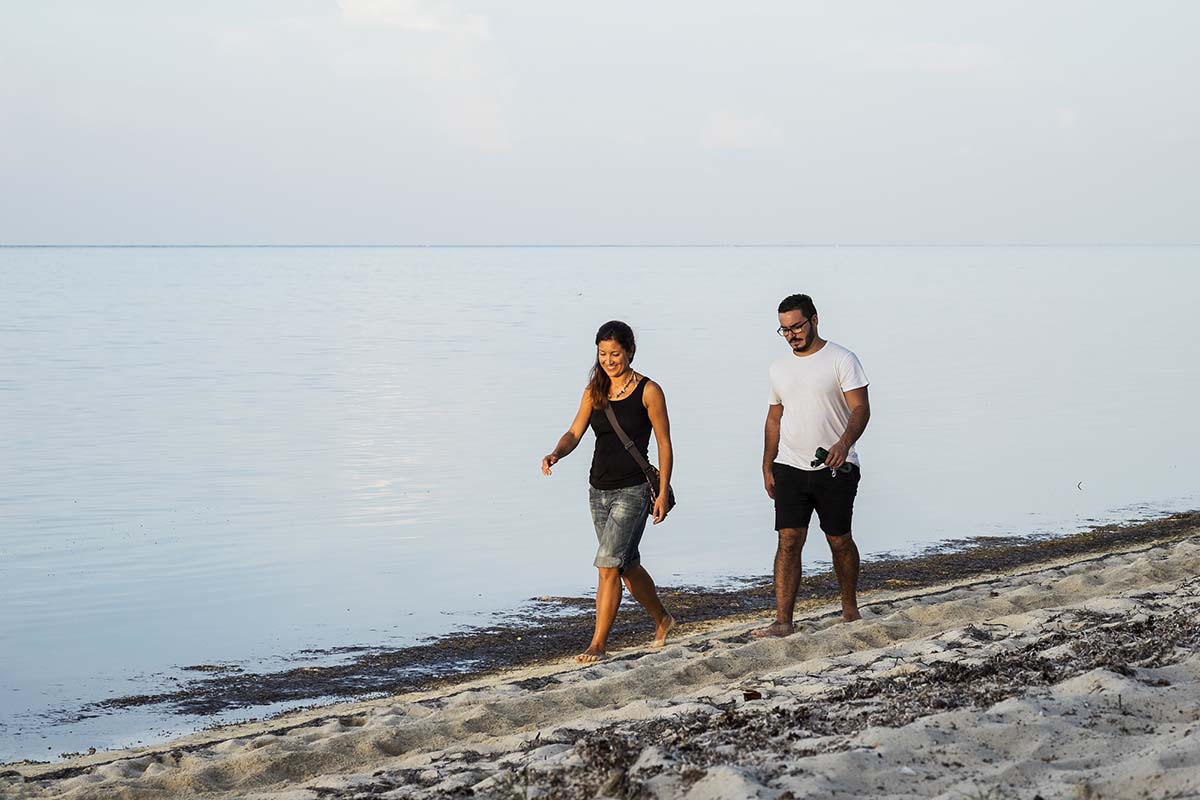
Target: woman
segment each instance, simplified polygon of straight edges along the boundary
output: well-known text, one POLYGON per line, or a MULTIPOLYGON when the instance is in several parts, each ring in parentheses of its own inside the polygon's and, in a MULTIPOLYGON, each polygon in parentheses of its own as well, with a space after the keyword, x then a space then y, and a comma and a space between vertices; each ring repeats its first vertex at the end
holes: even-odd
POLYGON ((640 564, 639 546, 648 512, 656 525, 668 515, 668 490, 672 469, 672 450, 665 398, 660 386, 631 368, 636 346, 632 329, 625 322, 611 321, 601 326, 596 335, 597 356, 575 420, 551 453, 542 458, 542 473, 550 475, 552 466, 575 450, 589 424, 597 437, 590 472, 590 507, 599 545, 594 564, 599 570, 594 635, 588 648, 575 659, 583 663, 599 661, 606 655, 606 641, 622 598, 621 582, 654 619, 656 630, 652 646, 662 647, 675 622, 660 601, 652 578, 640 564), (646 456, 651 430, 655 435, 660 463, 660 485, 653 505, 647 478, 610 423, 604 408, 610 404, 623 431, 646 456))

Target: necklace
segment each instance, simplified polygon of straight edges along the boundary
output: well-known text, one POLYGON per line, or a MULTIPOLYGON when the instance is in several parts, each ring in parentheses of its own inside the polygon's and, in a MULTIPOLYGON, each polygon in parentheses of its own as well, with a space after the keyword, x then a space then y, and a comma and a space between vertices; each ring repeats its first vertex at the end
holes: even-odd
POLYGON ((621 388, 615 395, 611 394, 609 396, 609 400, 618 400, 626 391, 634 377, 634 372, 630 369, 630 373, 624 384, 621 388))

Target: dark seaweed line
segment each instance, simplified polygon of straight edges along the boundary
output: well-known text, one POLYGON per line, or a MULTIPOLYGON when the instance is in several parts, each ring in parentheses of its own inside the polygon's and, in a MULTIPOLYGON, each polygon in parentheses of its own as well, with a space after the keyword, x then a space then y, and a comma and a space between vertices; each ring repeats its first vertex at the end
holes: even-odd
MULTIPOLYGON (((517 622, 454 633, 425 644, 395 649, 376 649, 345 664, 261 673, 233 672, 194 679, 174 691, 112 698, 87 706, 85 710, 115 710, 161 704, 180 714, 205 715, 284 702, 348 699, 434 689, 474 680, 482 675, 560 659, 576 654, 590 636, 591 616, 533 615, 517 622), (477 668, 463 672, 461 664, 473 660, 477 668)), ((891 558, 865 563, 860 581, 860 591, 921 588, 1088 555, 1097 557, 1186 537, 1200 527, 1200 512, 1190 512, 1131 526, 1110 525, 1058 539, 988 538, 963 542, 951 552, 936 551, 909 558, 891 558)), ((709 622, 774 608, 771 580, 764 578, 736 590, 662 588, 660 593, 673 614, 689 623, 709 622)), ((643 643, 651 631, 643 611, 627 601, 615 622, 609 645, 618 649, 643 643)), ((833 574, 826 572, 804 578, 799 601, 833 601, 839 591, 833 574)), ((585 598, 560 598, 558 602, 586 607, 593 601, 585 598)))

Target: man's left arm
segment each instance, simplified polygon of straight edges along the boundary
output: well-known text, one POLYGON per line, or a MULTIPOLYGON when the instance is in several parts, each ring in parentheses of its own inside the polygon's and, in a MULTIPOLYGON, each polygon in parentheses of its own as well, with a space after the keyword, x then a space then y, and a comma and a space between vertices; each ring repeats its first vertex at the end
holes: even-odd
POLYGON ((870 419, 870 408, 868 392, 868 387, 863 387, 842 392, 851 412, 845 431, 838 441, 828 449, 828 454, 824 463, 831 469, 836 469, 846 462, 846 458, 850 449, 863 433, 870 419))

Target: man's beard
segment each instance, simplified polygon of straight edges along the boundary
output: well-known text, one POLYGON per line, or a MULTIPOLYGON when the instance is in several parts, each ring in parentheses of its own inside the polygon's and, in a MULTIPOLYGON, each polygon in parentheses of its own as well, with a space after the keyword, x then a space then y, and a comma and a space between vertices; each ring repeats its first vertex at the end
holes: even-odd
POLYGON ((805 352, 811 345, 815 337, 811 331, 806 333, 803 344, 800 344, 793 342, 792 346, 793 352, 805 352))

